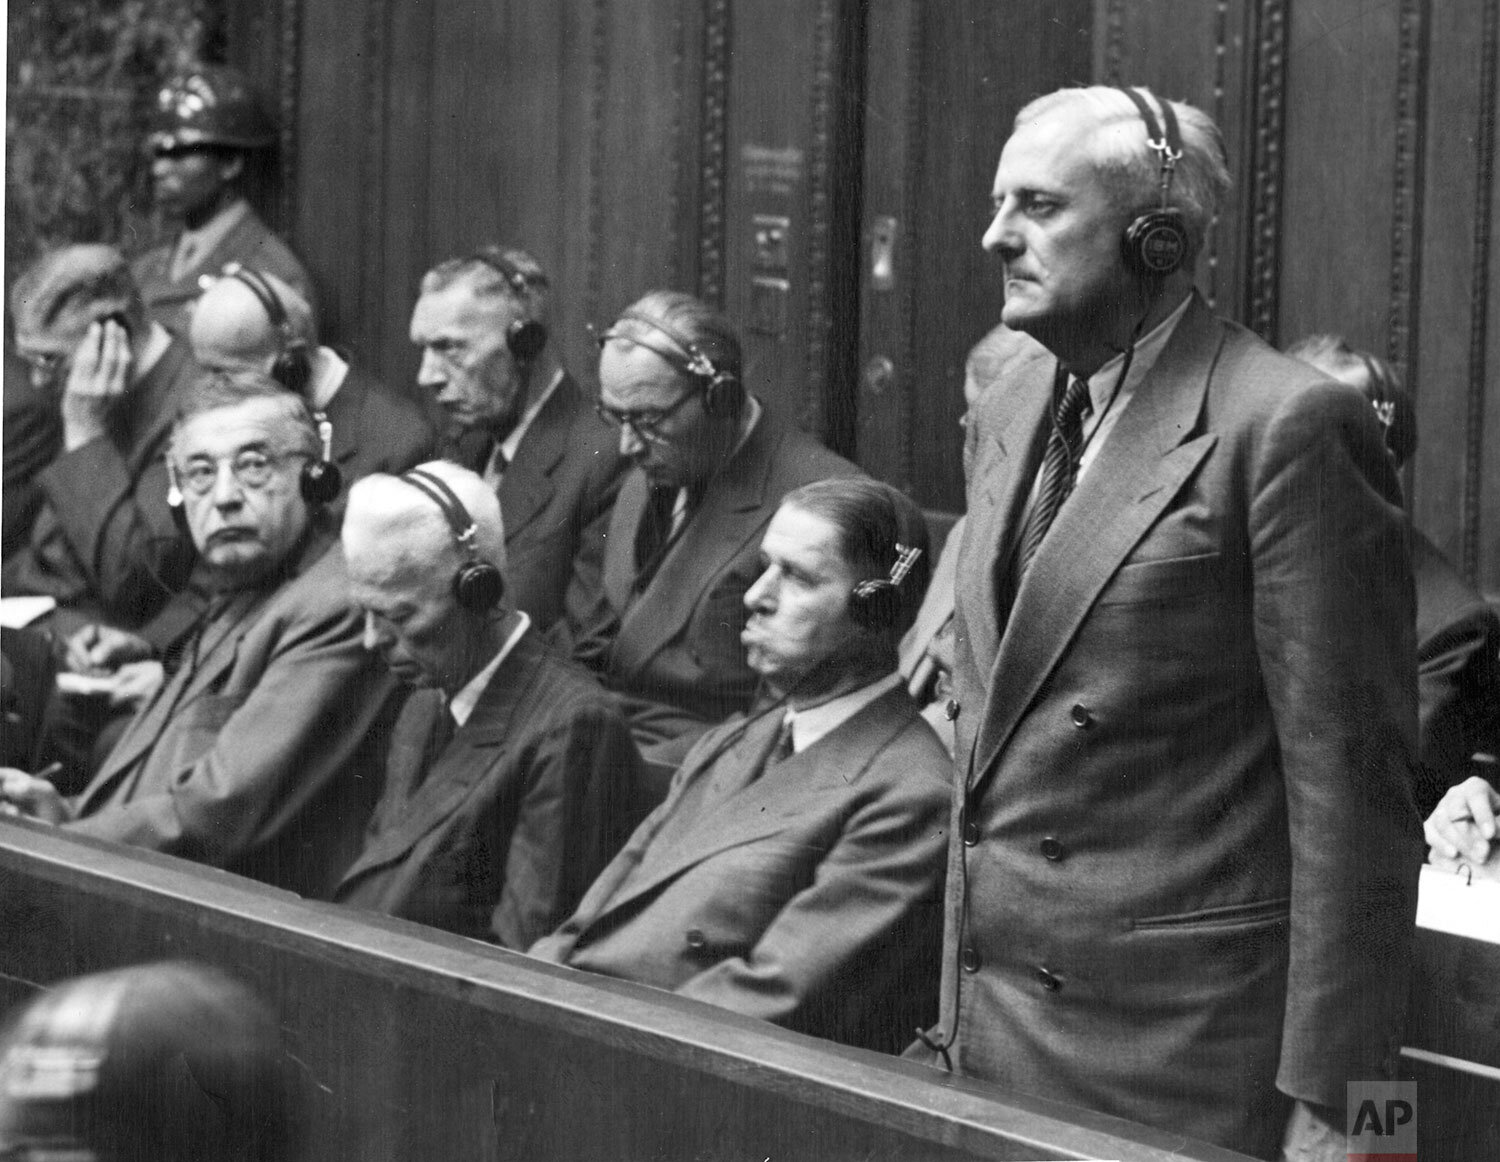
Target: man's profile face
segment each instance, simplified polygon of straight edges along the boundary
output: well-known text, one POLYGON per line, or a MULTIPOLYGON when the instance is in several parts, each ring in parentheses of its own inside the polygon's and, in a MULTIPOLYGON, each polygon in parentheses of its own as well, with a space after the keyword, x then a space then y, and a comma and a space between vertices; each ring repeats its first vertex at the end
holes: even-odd
POLYGON ((1005 263, 1003 322, 1051 346, 1051 340, 1094 334, 1112 325, 1117 304, 1133 293, 1133 280, 1121 253, 1121 236, 1129 214, 1112 202, 1111 193, 1092 163, 1094 115, 1086 105, 1064 105, 1017 129, 1003 148, 993 187, 994 219, 983 237, 983 248, 999 255, 1005 263))
POLYGON ((297 426, 274 399, 254 398, 240 403, 199 413, 184 420, 174 434, 171 454, 184 500, 191 535, 201 557, 232 589, 251 585, 289 560, 308 528, 310 515, 299 489, 299 474, 309 457, 297 426), (201 491, 194 487, 195 478, 208 486, 201 491))
POLYGON ((860 632, 849 616, 849 597, 858 579, 840 551, 837 527, 825 519, 788 503, 777 510, 766 530, 761 549, 762 574, 747 592, 744 601, 751 614, 741 635, 750 668, 784 694, 819 673, 840 677, 837 659, 849 653, 860 632))
POLYGON ((472 617, 459 607, 451 589, 455 565, 444 551, 431 555, 430 560, 418 564, 395 546, 353 542, 345 536, 351 599, 365 611, 364 647, 379 654, 386 665, 406 686, 457 690, 470 676, 476 635, 472 617))
POLYGON ((478 297, 473 292, 467 277, 419 297, 410 324, 410 341, 423 350, 417 382, 432 392, 456 429, 498 431, 515 423, 523 405, 524 378, 506 342, 507 327, 520 315, 519 305, 502 295, 478 297))
POLYGON ((172 218, 187 218, 210 208, 223 196, 223 190, 237 167, 218 152, 202 146, 179 146, 168 150, 157 149, 152 158, 153 197, 156 207, 172 218))
POLYGON ((685 487, 707 478, 719 467, 718 461, 725 451, 714 438, 713 425, 703 408, 702 392, 694 381, 653 351, 622 339, 607 341, 600 353, 600 405, 617 413, 645 418, 645 433, 628 422, 620 427, 620 453, 642 468, 651 483, 658 486, 685 487))

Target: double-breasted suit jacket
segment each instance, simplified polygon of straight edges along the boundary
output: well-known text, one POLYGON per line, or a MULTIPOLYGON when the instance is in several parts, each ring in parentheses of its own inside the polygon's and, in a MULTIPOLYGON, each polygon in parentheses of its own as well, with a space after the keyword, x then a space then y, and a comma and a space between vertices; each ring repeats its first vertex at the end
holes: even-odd
POLYGON ((131 263, 131 271, 151 318, 185 341, 194 304, 203 291, 198 279, 205 274, 216 275, 230 262, 278 277, 304 297, 310 307, 315 307, 312 285, 306 269, 289 247, 267 226, 254 209, 247 206, 244 215, 194 265, 175 280, 171 275, 171 262, 177 243, 176 237, 139 255, 131 263))
POLYGON ((822 1037, 892 1051, 934 1012, 951 761, 903 688, 897 688, 876 699, 830 733, 747 784, 778 736, 783 715, 778 707, 748 724, 738 718, 704 735, 689 754, 664 802, 647 818, 560 930, 532 947, 532 955, 599 973, 649 984, 822 1037))
POLYGON ((173 341, 108 416, 107 435, 60 454, 37 477, 42 499, 28 545, 5 563, 4 592, 55 596, 61 608, 58 632, 66 634, 85 621, 97 620, 139 633, 188 579, 196 554, 189 539, 180 533, 167 504, 167 477, 163 456, 180 396, 200 369, 182 341, 173 341))
POLYGON ((748 615, 742 598, 761 571, 758 556, 762 534, 784 495, 803 484, 831 477, 858 474, 860 470, 799 430, 783 424, 767 408, 731 460, 707 483, 702 496, 643 592, 636 593, 635 537, 650 490, 643 470, 628 472, 608 526, 604 557, 602 601, 595 604, 593 627, 578 640, 579 655, 603 668, 608 686, 627 696, 635 737, 643 745, 700 732, 750 705, 758 680, 747 664, 740 636, 748 615))
POLYGON ((637 757, 627 726, 593 678, 555 654, 530 630, 495 671, 468 719, 424 771, 433 713, 447 714, 436 691, 419 691, 411 696, 393 736, 385 786, 363 851, 344 876, 334 899, 522 950, 561 923, 627 837, 634 822, 623 810, 637 757))
POLYGON ((982 400, 956 606, 959 781, 949 871, 941 1026, 959 1072, 1265 1154, 1278 1148, 1291 1097, 1339 1108, 1348 1081, 1389 1075, 1397 1050, 1422 844, 1409 790, 1416 721, 1412 588, 1400 491, 1367 402, 1212 315, 1196 296, 1043 541, 1006 614, 999 594, 1044 444, 1055 359, 1024 337, 1003 384, 982 400))
POLYGON ((67 827, 84 834, 182 856, 309 895, 325 897, 357 852, 375 799, 397 693, 395 681, 362 645, 362 616, 349 604, 341 551, 324 536, 311 539, 289 577, 273 589, 233 595, 205 625, 200 639, 187 650, 177 671, 129 725, 91 783, 73 802, 79 817, 67 827))

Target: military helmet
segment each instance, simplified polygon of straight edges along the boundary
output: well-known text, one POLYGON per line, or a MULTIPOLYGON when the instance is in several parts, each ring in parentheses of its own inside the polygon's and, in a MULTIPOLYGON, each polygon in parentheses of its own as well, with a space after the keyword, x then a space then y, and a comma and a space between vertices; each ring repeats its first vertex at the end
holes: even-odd
POLYGON ((222 65, 200 65, 170 78, 158 94, 148 142, 153 151, 168 150, 197 145, 213 145, 244 149, 263 148, 275 143, 276 126, 259 101, 253 88, 238 70, 222 65))

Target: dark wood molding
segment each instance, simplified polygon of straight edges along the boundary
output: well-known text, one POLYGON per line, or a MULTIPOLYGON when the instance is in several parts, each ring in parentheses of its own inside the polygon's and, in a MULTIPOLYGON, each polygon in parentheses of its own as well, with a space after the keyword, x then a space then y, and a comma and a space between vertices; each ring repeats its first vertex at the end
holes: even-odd
POLYGON ((604 192, 606 156, 608 143, 606 114, 610 73, 609 0, 594 0, 591 10, 590 47, 589 149, 590 155, 586 196, 588 239, 583 319, 599 320, 604 280, 604 241, 605 221, 604 192))
POLYGON ((819 0, 814 26, 813 75, 811 90, 811 135, 808 166, 809 208, 807 264, 807 337, 806 376, 798 395, 797 420, 808 431, 822 432, 825 410, 823 392, 828 379, 830 310, 828 280, 829 275, 834 141, 838 79, 841 73, 841 62, 837 59, 839 0, 819 0))
POLYGON ((1420 140, 1425 122, 1428 29, 1428 0, 1401 0, 1398 22, 1398 51, 1395 99, 1395 143, 1389 319, 1387 355, 1405 383, 1417 383, 1418 323, 1417 308, 1420 277, 1421 216, 1424 158, 1420 140))
POLYGON ((699 202, 699 296, 715 306, 723 308, 726 289, 726 215, 729 73, 731 62, 731 18, 729 0, 705 0, 703 52, 699 202))
MULTIPOLYGON (((908 6, 907 57, 914 69, 906 90, 904 135, 906 148, 902 203, 908 209, 896 240, 899 269, 916 271, 915 257, 921 245, 920 216, 915 210, 920 194, 920 177, 925 160, 924 91, 920 78, 926 67, 927 23, 923 0, 915 0, 908 6)), ((903 420, 893 483, 910 492, 914 478, 915 438, 914 414, 919 387, 915 333, 916 319, 915 280, 907 276, 898 283, 900 331, 897 340, 896 383, 903 420)))
POLYGON ((1487 362, 1491 251, 1491 224, 1495 197, 1496 119, 1495 101, 1486 98, 1495 93, 1500 62, 1500 0, 1487 0, 1483 12, 1483 29, 1480 47, 1479 117, 1476 133, 1475 223, 1471 265, 1471 308, 1466 395, 1466 433, 1460 513, 1460 569, 1468 580, 1478 583, 1480 562, 1485 404, 1488 381, 1487 362))
MULTIPOLYGON (((1229 40, 1229 0, 1217 0, 1215 23, 1214 46, 1215 58, 1211 117, 1224 133, 1228 114, 1227 97, 1227 74, 1230 45, 1229 40)), ((1208 305, 1218 310, 1220 297, 1220 231, 1223 220, 1221 208, 1208 225, 1199 279, 1208 305)))
POLYGON ((674 6, 671 112, 672 166, 671 179, 668 187, 669 221, 674 224, 669 240, 668 269, 675 273, 681 271, 685 252, 684 237, 686 232, 682 217, 682 190, 686 163, 685 116, 687 53, 687 24, 683 2, 674 6))
MULTIPOLYGON (((365 234, 368 239, 380 239, 386 227, 386 181, 388 108, 386 98, 387 63, 390 46, 391 0, 369 0, 366 10, 363 65, 360 87, 363 101, 365 139, 362 154, 364 177, 361 193, 365 234)), ((379 319, 383 311, 386 276, 385 250, 381 245, 366 246, 359 265, 360 281, 357 294, 365 319, 379 319)))
POLYGON ((1103 74, 1103 84, 1118 85, 1124 83, 1125 27, 1126 0, 1106 0, 1103 74))
POLYGON ((1279 305, 1280 229, 1285 138, 1285 110, 1287 14, 1288 0, 1259 0, 1255 18, 1256 32, 1254 83, 1254 138, 1251 146, 1252 168, 1249 253, 1250 283, 1247 324, 1269 342, 1275 343, 1279 305))
POLYGON ((297 183, 297 120, 301 62, 300 51, 300 30, 301 0, 281 0, 278 13, 279 53, 277 76, 277 109, 279 132, 277 165, 278 169, 277 214, 284 230, 288 230, 295 220, 297 183))

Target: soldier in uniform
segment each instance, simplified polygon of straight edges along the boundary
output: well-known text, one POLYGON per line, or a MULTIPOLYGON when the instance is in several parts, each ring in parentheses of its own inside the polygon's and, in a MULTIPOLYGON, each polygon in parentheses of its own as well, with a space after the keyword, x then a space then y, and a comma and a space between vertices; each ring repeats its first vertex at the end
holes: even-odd
POLYGON ((167 241, 136 258, 131 271, 142 292, 149 315, 174 334, 185 338, 191 309, 201 291, 200 275, 217 273, 230 262, 275 275, 312 302, 311 282, 300 260, 268 227, 244 197, 241 189, 249 166, 276 141, 276 127, 243 76, 227 66, 203 65, 171 79, 159 93, 149 143, 156 208, 177 224, 177 232, 167 241))

